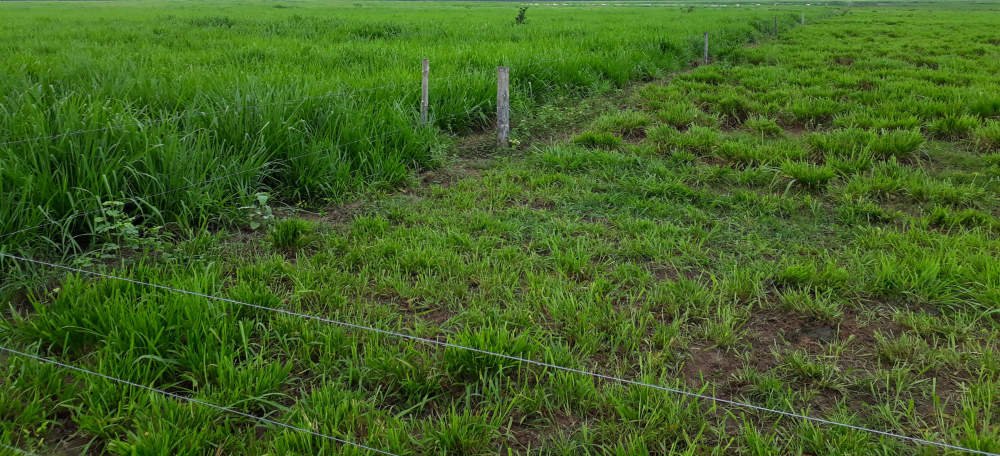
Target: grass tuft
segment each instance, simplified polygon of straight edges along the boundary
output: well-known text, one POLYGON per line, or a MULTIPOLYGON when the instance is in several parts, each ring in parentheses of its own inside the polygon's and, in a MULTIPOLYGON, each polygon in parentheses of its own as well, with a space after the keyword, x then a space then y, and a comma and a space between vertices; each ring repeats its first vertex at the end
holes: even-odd
POLYGON ((586 131, 577 136, 572 139, 572 143, 591 148, 607 150, 613 150, 621 147, 623 142, 621 137, 615 134, 607 132, 586 131))
POLYGON ((784 173, 791 178, 795 184, 806 188, 815 190, 826 186, 837 174, 835 170, 827 165, 819 166, 808 163, 787 160, 781 164, 781 168, 784 173))
POLYGON ((950 115, 931 122, 927 127, 928 132, 935 137, 941 139, 954 140, 969 138, 980 124, 980 119, 976 117, 968 115, 950 115))
POLYGON ((994 120, 989 120, 975 131, 974 136, 978 150, 994 152, 1000 151, 1000 121, 994 120))
POLYGON ((757 116, 752 116, 743 122, 742 127, 749 132, 754 133, 755 135, 772 138, 782 136, 784 133, 783 129, 773 120, 765 117, 757 116))
POLYGON ((316 229, 314 223, 299 219, 286 219, 275 222, 270 228, 268 233, 267 240, 275 249, 287 251, 294 251, 299 250, 308 246, 313 242, 316 229))

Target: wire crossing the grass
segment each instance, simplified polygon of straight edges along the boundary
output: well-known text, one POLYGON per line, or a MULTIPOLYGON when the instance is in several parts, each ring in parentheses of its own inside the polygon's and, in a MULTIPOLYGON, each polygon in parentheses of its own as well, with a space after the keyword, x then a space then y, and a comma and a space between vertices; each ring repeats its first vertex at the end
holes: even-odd
POLYGON ((189 295, 297 317, 345 327, 443 347, 472 352, 551 369, 588 376, 601 380, 629 385, 645 387, 706 401, 721 403, 734 407, 754 410, 826 425, 835 426, 930 446, 988 456, 1000 456, 1000 454, 966 448, 945 443, 927 440, 804 415, 741 402, 638 381, 630 380, 529 359, 455 344, 362 325, 344 322, 282 309, 273 308, 176 288, 91 271, 0 253, 0 256, 69 271, 86 274, 189 295))
POLYGON ((0 346, 0 350, 19 356, 26 357, 41 362, 48 363, 89 375, 98 377, 146 390, 192 403, 212 408, 243 417, 309 434, 342 444, 351 446, 389 456, 399 456, 399 455, 321 433, 241 412, 214 404, 168 392, 163 390, 98 373, 50 359, 29 354, 0 346))

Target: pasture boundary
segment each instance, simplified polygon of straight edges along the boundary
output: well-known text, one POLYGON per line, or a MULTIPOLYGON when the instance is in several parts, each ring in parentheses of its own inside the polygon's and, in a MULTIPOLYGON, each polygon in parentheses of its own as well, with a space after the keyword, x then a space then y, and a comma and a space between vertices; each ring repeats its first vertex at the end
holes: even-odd
MULTIPOLYGON (((123 281, 139 285, 258 309, 339 326, 364 332, 379 334, 429 345, 472 352, 534 366, 587 376, 595 380, 654 389, 712 403, 719 403, 732 407, 752 410, 825 425, 834 426, 929 446, 987 456, 1000 456, 994 453, 970 449, 945 443, 892 433, 781 410, 774 409, 669 387, 602 374, 455 344, 382 329, 252 304, 221 297, 30 259, 0 252, 0 256, 19 261, 112 280, 123 281)), ((480 106, 436 119, 428 119, 430 82, 488 74, 494 70, 478 71, 437 78, 429 78, 429 60, 422 59, 420 122, 412 125, 289 158, 272 161, 258 167, 209 179, 156 194, 129 199, 128 203, 138 203, 144 200, 188 189, 305 157, 335 150, 341 147, 379 138, 408 129, 428 126, 429 121, 445 119, 477 111, 480 106)), ((244 413, 221 406, 91 371, 47 358, 37 356, 0 346, 1 351, 123 384, 295 431, 303 432, 338 443, 389 456, 398 456, 392 453, 265 418, 244 413)), ((0 143, 0 147, 30 142, 56 139, 69 136, 142 126, 276 105, 289 104, 305 101, 417 84, 418 80, 402 83, 339 92, 268 103, 192 113, 152 120, 0 143)), ((597 55, 597 51, 577 56, 539 61, 515 67, 498 67, 498 91, 497 138, 501 146, 505 146, 509 127, 509 105, 508 78, 509 70, 597 55)), ((1 235, 0 239, 47 226, 56 224, 103 211, 98 209, 1 235)), ((704 32, 704 63, 708 65, 709 49, 708 32, 704 32)), ((1 443, 0 447, 19 454, 34 455, 26 451, 1 443)), ((778 32, 775 16, 775 37, 778 32)), ((806 22, 802 14, 802 26, 806 22)))
MULTIPOLYGON (((441 347, 471 352, 537 366, 591 377, 598 380, 648 388, 688 397, 698 400, 724 404, 728 406, 768 413, 790 418, 849 429, 924 445, 988 456, 1000 456, 994 453, 966 448, 941 442, 933 441, 829 420, 746 403, 649 383, 621 378, 580 369, 573 368, 451 343, 402 333, 295 312, 288 310, 268 307, 216 296, 90 271, 0 253, 0 257, 6 257, 16 260, 112 280, 122 281, 134 284, 252 308, 343 327, 441 347)), ((14 351, 0 345, 0 350, 14 351)), ((151 390, 153 388, 135 385, 151 390)))
MULTIPOLYGON (((0 147, 38 141, 49 140, 89 133, 117 130, 129 127, 140 127, 162 123, 240 111, 262 107, 289 104, 312 100, 397 87, 421 84, 419 113, 420 122, 416 124, 349 142, 299 156, 268 162, 262 166, 208 179, 166 191, 142 197, 134 197, 123 202, 133 204, 156 197, 203 185, 272 166, 369 140, 428 124, 429 98, 429 90, 430 82, 488 74, 494 70, 483 70, 436 78, 429 78, 429 59, 422 59, 421 80, 331 93, 313 96, 260 104, 192 113, 140 122, 114 125, 95 129, 90 129, 0 143, 0 147)), ((564 58, 541 60, 517 66, 497 66, 497 132, 498 144, 502 147, 508 147, 509 123, 509 76, 503 77, 512 69, 522 69, 542 64, 596 56, 600 52, 594 51, 587 53, 564 58)), ((36 229, 59 224, 84 216, 103 212, 101 208, 90 211, 76 214, 0 235, 0 240, 36 229)), ((704 31, 704 65, 709 64, 709 33, 704 31)), ((476 106, 465 111, 430 120, 441 120, 471 113, 480 107, 476 106)), ((775 24, 774 37, 778 35, 777 16, 774 16, 775 24)), ((804 13, 802 13, 802 23, 804 26, 804 13)))
MULTIPOLYGON (((425 126, 430 122, 438 121, 472 113, 479 109, 478 105, 464 111, 437 118, 427 118, 428 114, 423 108, 425 99, 429 110, 429 82, 493 73, 493 69, 435 78, 424 78, 420 81, 422 94, 421 121, 415 124, 348 142, 342 143, 323 149, 289 158, 271 161, 261 166, 208 179, 159 193, 128 199, 122 202, 136 204, 145 200, 204 185, 224 179, 267 168, 272 166, 325 152, 329 152, 347 146, 379 138, 413 128, 425 126)), ((332 94, 301 98, 279 102, 253 105, 230 110, 230 109, 210 111, 154 120, 143 123, 132 123, 106 127, 99 129, 83 130, 62 134, 4 143, 0 143, 0 147, 13 144, 35 141, 56 139, 62 137, 95 132, 108 131, 134 126, 140 126, 230 112, 237 112, 242 110, 274 105, 287 104, 337 95, 376 90, 394 87, 417 84, 418 80, 405 83, 386 85, 377 87, 339 92, 332 94)), ((0 235, 0 240, 36 229, 59 224, 85 216, 100 213, 104 209, 96 209, 91 211, 76 214, 0 235)), ((497 67, 502 68, 522 69, 540 64, 558 62, 597 55, 598 51, 576 56, 538 61, 515 67, 497 67)), ((428 61, 424 73, 429 73, 429 59, 422 59, 428 61)), ((500 110, 498 105, 498 115, 500 110)))

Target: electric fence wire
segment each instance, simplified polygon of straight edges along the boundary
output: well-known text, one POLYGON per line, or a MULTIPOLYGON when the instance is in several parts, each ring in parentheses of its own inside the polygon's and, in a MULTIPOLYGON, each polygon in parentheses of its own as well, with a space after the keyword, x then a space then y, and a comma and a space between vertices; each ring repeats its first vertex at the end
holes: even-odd
POLYGON ((486 355, 555 370, 588 376, 596 379, 628 385, 649 388, 733 407, 753 410, 811 422, 844 428, 940 448, 987 456, 1000 456, 1000 454, 966 448, 941 442, 933 441, 864 427, 751 404, 639 381, 624 379, 612 376, 510 355, 455 344, 372 327, 295 312, 288 310, 268 307, 181 289, 163 285, 159 285, 111 275, 0 253, 0 257, 7 257, 12 259, 65 270, 134 284, 248 307, 349 328, 417 342, 486 355))
POLYGON ((212 408, 236 415, 292 430, 306 433, 332 441, 389 456, 400 456, 393 453, 373 448, 365 445, 302 428, 231 409, 225 407, 140 384, 84 369, 47 358, 37 356, 0 346, 0 350, 5 351, 11 354, 55 365, 78 372, 116 382, 193 403, 212 408))

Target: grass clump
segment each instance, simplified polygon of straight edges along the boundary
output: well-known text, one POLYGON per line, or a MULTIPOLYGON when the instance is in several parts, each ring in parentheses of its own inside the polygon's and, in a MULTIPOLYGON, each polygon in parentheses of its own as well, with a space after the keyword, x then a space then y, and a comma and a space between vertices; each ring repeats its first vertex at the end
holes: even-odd
POLYGON ((878 137, 872 130, 856 128, 848 128, 825 133, 819 133, 813 134, 808 137, 808 142, 811 147, 827 156, 840 156, 851 155, 867 149, 869 145, 878 137))
POLYGON ((824 187, 828 184, 830 180, 836 177, 837 173, 834 169, 828 166, 819 166, 804 162, 790 161, 782 162, 781 168, 784 173, 792 179, 794 184, 813 190, 824 187))
POLYGON ((762 137, 778 137, 783 135, 784 131, 774 120, 765 117, 757 116, 752 116, 742 123, 742 127, 749 132, 762 137))
POLYGON ((889 130, 879 133, 872 130, 853 128, 849 128, 827 133, 820 133, 811 135, 808 140, 813 148, 828 157, 862 158, 866 156, 886 160, 893 158, 905 158, 913 155, 926 141, 918 130, 889 130))
POLYGON ((684 151, 700 154, 709 154, 720 142, 721 137, 718 131, 711 127, 703 127, 695 125, 683 133, 671 126, 662 126, 648 132, 648 137, 658 148, 661 152, 684 151))
POLYGON ((682 130, 694 125, 705 126, 714 126, 719 120, 713 115, 705 113, 689 102, 679 102, 677 103, 669 103, 655 112, 655 117, 665 124, 679 130, 682 130))
POLYGON ((286 219, 275 222, 269 229, 266 240, 275 249, 287 251, 295 251, 309 246, 313 241, 316 229, 314 224, 305 220, 299 219, 286 219))
POLYGON ((937 119, 930 123, 927 127, 928 132, 933 136, 940 139, 954 140, 968 138, 980 124, 979 118, 968 115, 948 115, 948 116, 937 119))
POLYGON ((974 136, 978 150, 989 151, 993 152, 1000 151, 1000 121, 991 120, 975 130, 974 136))
POLYGON ((914 155, 926 141, 918 130, 891 130, 884 132, 870 144, 869 150, 874 156, 883 159, 898 158, 903 158, 914 155))
POLYGON ((956 210, 946 207, 937 207, 929 214, 924 219, 928 225, 950 229, 961 227, 962 228, 984 228, 991 231, 996 231, 1000 230, 1000 223, 991 215, 975 209, 956 210))
POLYGON ((623 136, 632 136, 642 133, 646 127, 650 124, 650 118, 647 114, 637 111, 625 111, 614 114, 601 116, 594 121, 591 127, 592 131, 603 132, 608 132, 623 136))
POLYGON ((577 136, 572 139, 572 143, 586 147, 607 150, 613 150, 619 148, 623 142, 621 137, 609 132, 587 131, 577 136))
POLYGON ((772 165, 778 165, 787 160, 803 160, 807 158, 808 151, 795 142, 785 141, 773 141, 767 142, 743 140, 731 140, 721 143, 715 150, 715 155, 728 161, 747 166, 772 165))
POLYGON ((840 103, 824 98, 812 98, 794 101, 788 108, 791 117, 794 122, 806 125, 815 126, 825 124, 830 122, 845 109, 840 103))

